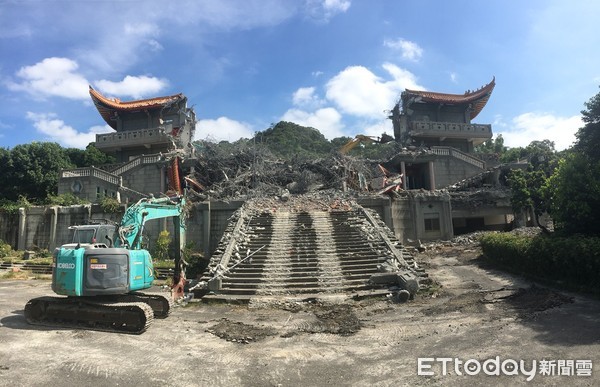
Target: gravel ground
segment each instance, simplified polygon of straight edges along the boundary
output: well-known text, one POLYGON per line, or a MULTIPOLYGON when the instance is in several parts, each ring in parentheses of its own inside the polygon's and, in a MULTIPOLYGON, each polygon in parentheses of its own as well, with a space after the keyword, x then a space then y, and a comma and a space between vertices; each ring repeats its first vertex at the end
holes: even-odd
POLYGON ((29 326, 23 318, 23 307, 29 298, 51 294, 50 282, 41 280, 0 280, 0 386, 99 386, 135 385, 192 386, 294 386, 353 385, 357 386, 502 385, 571 385, 594 386, 600 384, 600 370, 593 369, 590 376, 540 375, 540 360, 556 361, 554 372, 566 373, 579 360, 591 360, 593 367, 600 367, 600 302, 586 297, 536 286, 522 279, 493 270, 481 263, 477 246, 459 244, 432 249, 415 257, 433 279, 433 285, 408 303, 396 304, 383 297, 354 300, 348 297, 293 299, 271 298, 258 299, 244 305, 193 302, 184 307, 178 307, 168 319, 155 321, 147 332, 139 336, 90 331, 29 326), (481 364, 497 357, 500 364, 507 360, 524 360, 527 372, 535 360, 537 373, 528 383, 526 374, 489 376, 482 371, 469 377, 461 366, 457 375, 454 360, 448 362, 447 374, 443 375, 442 361, 421 361, 421 371, 433 372, 430 376, 418 375, 418 358, 455 358, 461 361, 476 360, 481 364))

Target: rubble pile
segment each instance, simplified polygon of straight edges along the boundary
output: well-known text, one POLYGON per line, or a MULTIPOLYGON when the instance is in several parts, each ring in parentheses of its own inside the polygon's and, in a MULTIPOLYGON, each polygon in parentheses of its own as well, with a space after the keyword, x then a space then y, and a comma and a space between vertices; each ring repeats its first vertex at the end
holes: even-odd
POLYGON ((295 195, 284 189, 281 195, 269 197, 258 197, 248 200, 246 205, 247 211, 258 213, 265 212, 273 213, 279 211, 299 212, 318 211, 350 211, 358 208, 355 196, 351 193, 332 189, 320 191, 310 192, 303 195, 295 195))
POLYGON ((276 196, 280 197, 291 194, 300 194, 329 189, 341 190, 345 187, 360 188, 358 175, 364 182, 379 175, 377 169, 372 167, 368 161, 337 153, 333 153, 324 158, 313 160, 302 159, 297 157, 287 160, 277 157, 266 147, 247 142, 227 143, 218 143, 204 142, 196 151, 196 159, 191 178, 200 183, 206 189, 202 194, 215 199, 249 198, 267 196, 276 196))

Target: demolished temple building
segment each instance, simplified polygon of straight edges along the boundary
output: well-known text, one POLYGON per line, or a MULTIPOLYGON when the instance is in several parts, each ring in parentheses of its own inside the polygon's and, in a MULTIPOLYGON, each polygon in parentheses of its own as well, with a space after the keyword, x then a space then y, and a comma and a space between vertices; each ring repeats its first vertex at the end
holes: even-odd
POLYGON ((512 166, 498 165, 497 161, 484 159, 475 152, 475 147, 492 138, 492 125, 472 122, 486 105, 495 86, 495 79, 481 88, 460 95, 426 91, 404 90, 389 116, 392 122, 397 152, 387 160, 369 161, 337 153, 325 160, 309 161, 294 164, 251 146, 251 142, 220 154, 210 142, 194 142, 196 116, 183 94, 126 102, 107 97, 90 87, 90 96, 101 117, 115 131, 96 135, 95 145, 97 149, 116 158, 116 164, 60 171, 59 194, 68 193, 95 203, 105 196, 116 197, 121 203, 130 203, 151 195, 157 196, 186 185, 195 192, 201 214, 191 217, 193 227, 198 227, 210 246, 204 248, 205 254, 210 255, 226 225, 226 219, 249 198, 263 195, 283 198, 290 194, 325 190, 331 197, 353 195, 361 205, 375 210, 403 243, 432 240, 447 240, 458 234, 479 230, 500 230, 509 227, 514 218, 505 176, 512 166), (227 208, 218 220, 211 212, 219 208, 227 208), (180 163, 173 165, 171 155, 176 155, 180 163), (182 176, 190 178, 185 183, 182 176))

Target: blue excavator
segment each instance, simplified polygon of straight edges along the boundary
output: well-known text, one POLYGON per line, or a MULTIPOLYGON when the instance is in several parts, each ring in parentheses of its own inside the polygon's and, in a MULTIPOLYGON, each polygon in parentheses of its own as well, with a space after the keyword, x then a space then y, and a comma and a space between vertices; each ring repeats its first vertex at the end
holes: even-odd
MULTIPOLYGON (((64 245, 55 251, 53 259, 52 290, 59 296, 34 298, 25 305, 24 315, 29 324, 140 334, 146 330, 154 318, 164 318, 168 316, 174 300, 182 297, 185 283, 185 263, 182 253, 185 243, 185 200, 183 196, 176 195, 170 197, 142 199, 127 209, 120 223, 115 226, 112 238, 104 233, 104 240, 97 240, 98 233, 92 233, 92 239, 64 245), (176 243, 175 266, 170 298, 163 295, 141 292, 152 287, 155 278, 152 257, 142 244, 144 227, 147 221, 163 218, 174 218, 174 238, 176 243)), ((87 225, 86 233, 91 229, 87 225)))

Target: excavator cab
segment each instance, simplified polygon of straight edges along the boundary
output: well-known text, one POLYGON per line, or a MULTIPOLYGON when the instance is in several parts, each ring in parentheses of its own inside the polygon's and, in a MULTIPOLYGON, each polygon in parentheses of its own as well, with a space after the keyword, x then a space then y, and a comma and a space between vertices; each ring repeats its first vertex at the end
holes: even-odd
POLYGON ((91 246, 74 249, 61 248, 55 258, 55 264, 52 281, 52 290, 59 295, 74 296, 91 296, 119 294, 124 294, 134 291, 150 288, 154 280, 154 271, 151 257, 147 250, 130 250, 123 248, 95 248, 91 246))
POLYGON ((97 247, 102 247, 101 244, 105 247, 110 247, 111 241, 115 232, 116 226, 113 224, 88 224, 82 225, 70 226, 69 228, 72 232, 71 242, 61 246, 65 248, 75 248, 90 245, 97 245, 97 247))

